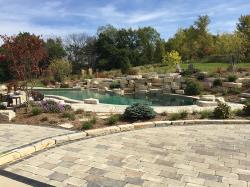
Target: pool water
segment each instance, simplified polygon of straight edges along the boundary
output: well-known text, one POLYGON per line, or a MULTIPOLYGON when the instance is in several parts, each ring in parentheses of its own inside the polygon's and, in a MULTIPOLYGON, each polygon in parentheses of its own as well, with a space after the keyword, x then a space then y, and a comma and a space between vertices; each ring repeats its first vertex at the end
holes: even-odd
POLYGON ((38 91, 46 95, 55 95, 67 97, 71 99, 79 100, 81 101, 88 98, 92 98, 99 99, 100 104, 101 103, 109 104, 124 105, 130 105, 136 103, 141 103, 148 104, 152 106, 176 106, 193 105, 195 101, 194 99, 176 95, 156 94, 131 95, 127 95, 123 96, 118 95, 109 93, 104 93, 96 92, 85 90, 84 91, 80 90, 60 90, 57 89, 53 90, 40 90, 38 91))

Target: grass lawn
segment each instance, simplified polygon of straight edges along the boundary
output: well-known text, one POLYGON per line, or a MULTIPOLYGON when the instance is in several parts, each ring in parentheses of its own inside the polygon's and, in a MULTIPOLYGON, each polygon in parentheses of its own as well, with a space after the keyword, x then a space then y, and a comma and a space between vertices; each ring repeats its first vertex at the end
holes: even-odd
MULTIPOLYGON (((161 64, 154 64, 150 65, 140 66, 136 67, 139 68, 143 74, 144 73, 152 72, 163 73, 173 72, 175 71, 175 67, 171 67, 165 66, 161 64)), ((230 64, 224 63, 193 63, 194 67, 201 70, 209 73, 214 72, 219 68, 226 70, 230 64)), ((247 68, 249 72, 250 70, 250 63, 240 63, 236 65, 238 66, 236 67, 241 68, 247 68)), ((187 68, 189 64, 181 64, 181 68, 184 69, 186 69, 187 68)))
MULTIPOLYGON (((195 68, 202 70, 200 71, 213 72, 217 70, 217 68, 227 69, 229 65, 230 64, 224 63, 194 63, 195 68)), ((240 63, 236 65, 238 66, 236 67, 241 68, 248 68, 250 71, 250 63, 240 63)), ((185 69, 188 67, 188 64, 181 64, 181 66, 184 70, 185 69)))

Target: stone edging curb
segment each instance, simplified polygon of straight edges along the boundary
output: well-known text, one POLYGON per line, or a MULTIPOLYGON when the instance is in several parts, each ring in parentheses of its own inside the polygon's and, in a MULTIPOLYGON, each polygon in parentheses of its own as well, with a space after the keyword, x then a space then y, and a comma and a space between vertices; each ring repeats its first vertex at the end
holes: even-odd
POLYGON ((51 138, 44 139, 35 143, 33 143, 24 147, 15 149, 0 156, 0 166, 17 160, 23 158, 32 154, 33 153, 58 145, 68 142, 100 136, 122 132, 135 130, 147 128, 160 127, 168 126, 173 125, 177 126, 181 125, 192 125, 199 124, 197 125, 219 124, 217 125, 224 124, 250 124, 250 120, 180 120, 176 121, 162 121, 146 122, 127 124, 109 127, 98 129, 87 130, 82 132, 78 132, 69 134, 56 136, 51 138))

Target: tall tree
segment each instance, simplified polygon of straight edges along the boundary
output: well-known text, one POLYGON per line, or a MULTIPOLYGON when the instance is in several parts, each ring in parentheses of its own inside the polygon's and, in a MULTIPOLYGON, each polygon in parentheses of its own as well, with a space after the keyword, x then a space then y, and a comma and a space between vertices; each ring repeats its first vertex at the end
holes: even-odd
POLYGON ((45 59, 47 55, 44 43, 40 36, 37 36, 33 34, 27 33, 20 33, 16 36, 0 36, 3 40, 4 44, 2 46, 5 55, 7 59, 10 63, 9 67, 11 72, 13 73, 15 78, 19 80, 24 81, 25 85, 25 89, 28 105, 29 103, 29 98, 28 83, 31 83, 32 87, 33 85, 33 79, 38 77, 40 73, 39 66, 39 62, 45 59))
POLYGON ((239 34, 243 41, 243 48, 245 56, 248 59, 250 59, 250 15, 242 15, 239 19, 239 23, 237 23, 237 30, 239 34))
POLYGON ((50 61, 56 59, 60 59, 66 56, 67 54, 63 46, 61 38, 57 38, 53 39, 54 38, 50 38, 45 42, 46 50, 47 48, 48 60, 50 61))
POLYGON ((89 63, 88 61, 88 57, 86 53, 86 46, 88 45, 88 41, 90 41, 92 37, 91 37, 84 33, 79 33, 81 34, 71 34, 67 37, 65 41, 66 45, 66 50, 68 54, 68 58, 71 63, 72 63, 73 73, 78 73, 80 72, 82 68, 88 67, 89 63))

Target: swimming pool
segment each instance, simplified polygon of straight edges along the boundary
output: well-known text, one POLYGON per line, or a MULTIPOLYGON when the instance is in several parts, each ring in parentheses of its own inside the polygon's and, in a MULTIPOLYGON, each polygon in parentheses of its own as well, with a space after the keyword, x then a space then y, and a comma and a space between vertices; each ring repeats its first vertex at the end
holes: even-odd
POLYGON ((38 91, 46 95, 55 95, 67 97, 71 99, 79 100, 81 101, 88 98, 92 98, 99 99, 100 104, 101 103, 109 104, 124 105, 130 105, 136 103, 141 103, 148 104, 152 106, 178 106, 193 105, 195 101, 195 99, 183 96, 176 95, 156 94, 149 94, 131 95, 127 95, 123 96, 110 93, 94 92, 95 91, 83 90, 69 90, 51 89, 49 90, 40 90, 38 91))

